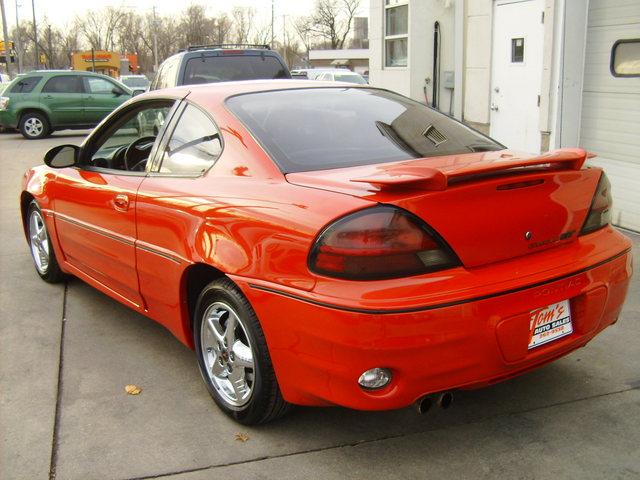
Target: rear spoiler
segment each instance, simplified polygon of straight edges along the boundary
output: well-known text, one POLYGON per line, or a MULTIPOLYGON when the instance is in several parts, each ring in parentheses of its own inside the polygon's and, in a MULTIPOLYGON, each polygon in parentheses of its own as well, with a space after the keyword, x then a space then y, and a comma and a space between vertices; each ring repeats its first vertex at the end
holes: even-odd
POLYGON ((408 164, 392 165, 373 175, 351 179, 351 182, 368 183, 384 190, 388 190, 400 188, 415 188, 425 190, 445 190, 450 183, 472 177, 506 173, 516 173, 521 170, 540 169, 555 169, 580 170, 587 158, 596 156, 581 149, 574 148, 557 150, 529 158, 519 158, 510 153, 504 153, 495 158, 483 161, 437 168, 424 165, 414 165, 408 164))

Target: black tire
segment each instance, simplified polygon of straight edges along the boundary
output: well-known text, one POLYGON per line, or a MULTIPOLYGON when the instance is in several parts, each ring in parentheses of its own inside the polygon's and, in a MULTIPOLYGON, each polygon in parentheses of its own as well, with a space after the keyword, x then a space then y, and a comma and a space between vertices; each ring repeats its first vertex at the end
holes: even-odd
MULTIPOLYGON (((236 421, 245 425, 253 425, 272 421, 284 415, 290 406, 283 398, 276 379, 262 328, 252 307, 233 282, 226 278, 222 278, 209 283, 199 295, 195 310, 193 326, 195 349, 200 372, 209 392, 221 410, 236 421), (238 357, 234 357, 231 348, 218 352, 216 347, 207 347, 209 340, 217 338, 210 333, 208 323, 203 330, 204 317, 220 311, 221 305, 230 309, 238 319, 234 336, 243 348, 248 348, 252 353, 253 368, 237 367, 238 357), (225 382, 224 373, 233 369, 242 368, 242 373, 235 373, 244 377, 244 385, 252 390, 242 405, 233 405, 233 399, 225 398, 233 395, 225 392, 220 384, 225 382), (225 370, 220 376, 216 376, 210 368, 215 367, 225 370), (216 362, 225 363, 225 367, 219 367, 216 362)), ((225 322, 223 314, 219 324, 225 322)), ((232 380, 226 380, 230 386, 232 380)))
POLYGON ((56 258, 43 215, 36 201, 34 199, 29 206, 26 219, 30 250, 36 271, 43 280, 49 283, 59 283, 65 280, 66 276, 61 270, 56 258), (33 238, 35 234, 37 238, 33 238))
POLYGON ((51 127, 47 118, 44 114, 37 112, 28 112, 23 114, 20 120, 19 129, 22 135, 27 139, 31 140, 44 138, 51 133, 51 127))

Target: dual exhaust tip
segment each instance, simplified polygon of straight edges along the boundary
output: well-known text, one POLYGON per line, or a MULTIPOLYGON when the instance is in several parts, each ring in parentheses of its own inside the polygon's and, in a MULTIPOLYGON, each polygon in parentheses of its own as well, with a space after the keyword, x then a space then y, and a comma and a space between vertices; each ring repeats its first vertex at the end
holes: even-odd
POLYGON ((450 392, 444 392, 439 394, 433 395, 425 395, 415 402, 415 408, 419 414, 424 414, 431 409, 431 407, 435 404, 443 409, 448 409, 451 405, 453 401, 453 394, 450 392))

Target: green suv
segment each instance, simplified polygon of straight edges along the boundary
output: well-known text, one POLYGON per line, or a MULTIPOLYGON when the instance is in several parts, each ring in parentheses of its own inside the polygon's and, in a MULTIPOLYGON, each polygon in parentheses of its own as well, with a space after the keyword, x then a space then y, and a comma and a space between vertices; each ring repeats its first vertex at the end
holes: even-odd
POLYGON ((37 139, 45 137, 55 130, 64 129, 79 129, 93 127, 118 106, 132 97, 133 93, 128 87, 110 77, 90 72, 50 70, 46 71, 34 71, 13 80, 4 91, 0 99, 0 127, 18 129, 26 139, 37 139))

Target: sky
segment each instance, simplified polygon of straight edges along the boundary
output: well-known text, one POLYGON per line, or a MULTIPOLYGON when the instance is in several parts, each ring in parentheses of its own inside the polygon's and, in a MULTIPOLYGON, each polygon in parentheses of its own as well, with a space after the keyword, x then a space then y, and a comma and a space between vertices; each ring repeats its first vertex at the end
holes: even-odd
MULTIPOLYGON (((196 0, 192 1, 160 0, 89 0, 35 0, 36 19, 39 23, 45 16, 54 24, 62 26, 73 19, 77 15, 82 15, 89 9, 98 9, 109 6, 124 6, 132 9, 140 13, 151 10, 154 5, 158 13, 162 15, 171 14, 178 14, 191 3, 206 5, 208 13, 212 15, 222 12, 230 12, 233 6, 254 7, 256 11, 257 21, 262 24, 271 20, 271 0, 196 0)), ((276 21, 282 22, 282 15, 300 16, 307 15, 312 11, 315 0, 274 0, 276 21)), ((32 16, 31 0, 18 0, 19 19, 31 20, 32 16)), ((9 28, 16 24, 15 10, 16 0, 4 0, 9 28)), ((368 16, 368 0, 362 0, 359 16, 368 16)))

